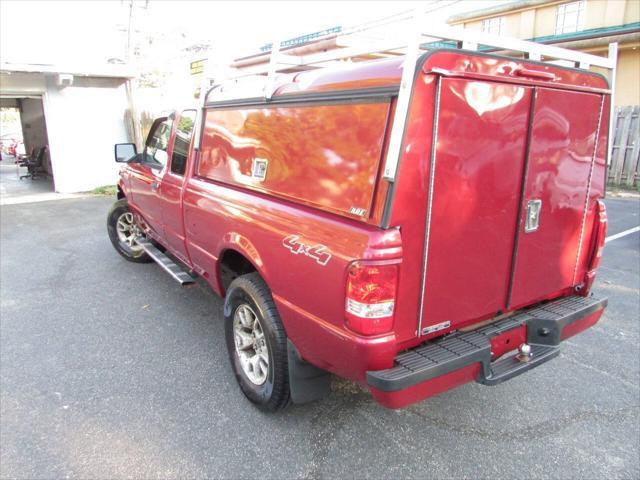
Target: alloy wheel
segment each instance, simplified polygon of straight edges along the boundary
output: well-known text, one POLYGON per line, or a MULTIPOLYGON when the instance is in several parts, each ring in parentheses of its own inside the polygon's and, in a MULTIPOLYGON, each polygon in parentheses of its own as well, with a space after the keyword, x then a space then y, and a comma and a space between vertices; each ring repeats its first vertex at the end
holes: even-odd
POLYGON ((142 250, 136 241, 136 235, 137 229, 134 222, 134 218, 132 212, 125 212, 118 217, 116 224, 116 230, 119 241, 130 248, 134 252, 138 252, 142 250))
POLYGON ((241 304, 236 310, 234 314, 233 325, 235 348, 243 371, 249 380, 254 384, 258 386, 264 384, 267 379, 269 368, 269 354, 263 329, 258 316, 248 304, 241 304))

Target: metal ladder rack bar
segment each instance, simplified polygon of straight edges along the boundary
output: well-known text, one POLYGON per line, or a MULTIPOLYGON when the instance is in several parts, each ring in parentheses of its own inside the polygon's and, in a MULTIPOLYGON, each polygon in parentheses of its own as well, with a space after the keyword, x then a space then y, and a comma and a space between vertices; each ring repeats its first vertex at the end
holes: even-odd
POLYGON ((386 38, 375 40, 365 38, 358 42, 357 35, 367 30, 361 29, 342 33, 336 37, 336 49, 304 55, 291 55, 280 50, 279 43, 275 42, 269 61, 255 67, 241 70, 231 78, 237 78, 248 75, 277 73, 294 68, 311 67, 328 62, 355 58, 374 54, 397 53, 403 49, 407 50, 415 47, 414 42, 418 43, 418 49, 425 41, 452 41, 462 47, 476 47, 482 45, 495 49, 523 54, 526 58, 539 60, 543 58, 570 61, 580 68, 587 68, 594 66, 610 69, 615 66, 611 58, 524 40, 490 34, 463 28, 432 24, 425 28, 423 25, 428 24, 428 20, 422 16, 408 16, 400 19, 411 21, 409 41, 393 38, 386 38))
MULTIPOLYGON (((603 57, 582 52, 524 40, 494 35, 472 30, 431 23, 423 10, 419 9, 415 12, 397 16, 391 21, 374 22, 372 26, 357 27, 334 36, 336 48, 327 51, 297 55, 286 52, 295 51, 295 46, 282 51, 280 41, 273 41, 271 53, 264 55, 264 61, 259 59, 252 65, 236 72, 226 79, 237 81, 244 77, 262 75, 264 79, 262 94, 267 102, 276 91, 276 75, 280 73, 291 73, 338 64, 345 60, 365 60, 374 55, 405 55, 395 115, 390 135, 390 141, 383 171, 383 178, 389 182, 395 182, 401 150, 401 145, 414 81, 416 64, 421 51, 429 49, 428 42, 452 41, 460 48, 476 50, 481 46, 522 56, 526 59, 541 61, 569 61, 577 68, 588 69, 593 66, 609 70, 610 80, 614 81, 617 58, 616 48, 610 48, 609 56, 603 57), (409 36, 403 35, 404 39, 383 34, 381 38, 358 38, 358 36, 373 31, 375 37, 375 28, 406 21, 409 36)), ((203 98, 202 108, 207 103, 203 98)))
MULTIPOLYGON (((443 26, 436 26, 418 34, 421 42, 434 41, 453 41, 462 46, 472 46, 483 45, 500 50, 519 53, 531 59, 540 59, 544 57, 548 59, 570 61, 578 67, 586 69, 593 66, 609 69, 614 67, 610 58, 528 41, 497 36, 484 33, 443 26)), ((350 59, 373 54, 394 52, 398 50, 416 48, 411 44, 415 42, 405 42, 388 40, 386 41, 369 42, 365 45, 355 45, 319 53, 315 53, 302 56, 288 55, 277 52, 280 57, 279 61, 271 62, 267 65, 260 65, 248 70, 252 75, 270 72, 269 67, 273 62, 278 66, 272 71, 276 73, 296 67, 314 66, 330 61, 350 59)), ((245 72, 239 72, 237 77, 246 76, 245 72)))

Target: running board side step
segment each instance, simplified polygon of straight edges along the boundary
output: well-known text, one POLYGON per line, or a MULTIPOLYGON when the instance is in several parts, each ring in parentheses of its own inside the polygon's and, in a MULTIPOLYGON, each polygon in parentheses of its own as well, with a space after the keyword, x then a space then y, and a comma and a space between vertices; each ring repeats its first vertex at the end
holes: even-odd
POLYGON ((176 281, 182 285, 192 284, 195 283, 195 278, 185 271, 168 256, 161 251, 147 239, 143 237, 137 237, 136 241, 151 258, 176 281))

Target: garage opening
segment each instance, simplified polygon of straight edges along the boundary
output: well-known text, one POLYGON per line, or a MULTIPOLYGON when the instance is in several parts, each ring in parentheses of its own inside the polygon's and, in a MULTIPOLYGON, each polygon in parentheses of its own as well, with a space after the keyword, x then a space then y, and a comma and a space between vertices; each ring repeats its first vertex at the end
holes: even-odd
POLYGON ((2 158, 0 162, 0 196, 3 204, 19 198, 35 196, 42 194, 48 194, 54 191, 54 184, 48 145, 48 138, 42 98, 38 96, 1 96, 0 101, 0 126, 2 146, 2 158))

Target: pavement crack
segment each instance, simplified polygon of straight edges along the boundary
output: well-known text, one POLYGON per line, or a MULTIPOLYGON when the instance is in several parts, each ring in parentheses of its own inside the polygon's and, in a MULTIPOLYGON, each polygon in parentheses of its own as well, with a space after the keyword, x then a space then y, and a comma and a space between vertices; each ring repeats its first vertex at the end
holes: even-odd
POLYGON ((436 427, 456 433, 475 436, 496 441, 529 441, 556 434, 577 423, 587 421, 617 422, 629 419, 637 418, 640 409, 640 405, 634 405, 629 407, 608 411, 601 411, 596 409, 581 411, 569 416, 554 418, 516 430, 502 431, 489 430, 470 425, 450 423, 442 419, 431 417, 412 407, 407 408, 407 412, 421 418, 436 427))
POLYGON ((389 440, 401 450, 404 454, 409 455, 413 455, 413 452, 408 449, 400 442, 391 435, 389 433, 389 428, 385 429, 377 416, 368 414, 365 410, 361 410, 357 413, 369 421, 370 425, 377 429, 381 434, 385 438, 389 440))

